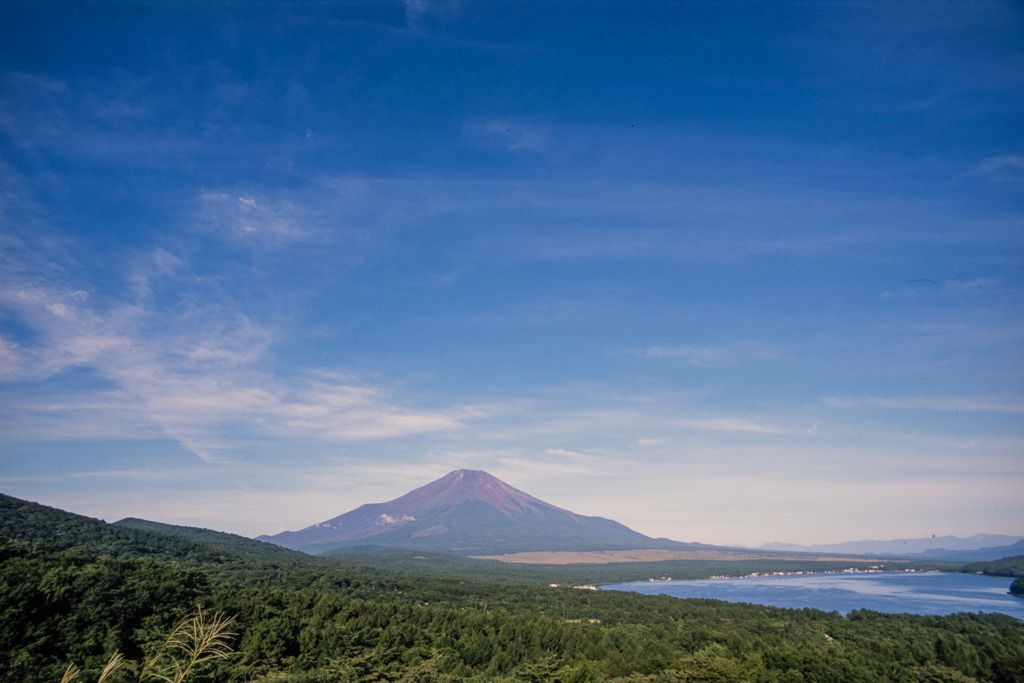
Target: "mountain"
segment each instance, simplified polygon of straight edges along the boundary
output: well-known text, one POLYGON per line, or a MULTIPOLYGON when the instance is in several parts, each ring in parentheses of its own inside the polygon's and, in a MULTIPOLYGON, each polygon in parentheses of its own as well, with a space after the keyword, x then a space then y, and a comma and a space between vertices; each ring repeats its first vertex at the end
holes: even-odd
POLYGON ((992 561, 1024 554, 1024 539, 1011 545, 981 548, 969 550, 954 550, 943 548, 931 549, 913 557, 950 561, 958 561, 977 562, 992 561))
POLYGON ((297 531, 288 531, 256 539, 311 553, 327 553, 346 546, 373 545, 465 555, 488 555, 541 550, 610 550, 652 548, 690 548, 703 546, 650 538, 611 520, 577 514, 537 499, 480 470, 456 470, 435 481, 388 502, 363 505, 342 515, 297 531))
POLYGON ((1024 546, 1024 537, 987 534, 979 534, 968 538, 948 536, 913 539, 901 539, 885 541, 867 540, 831 544, 804 546, 791 544, 773 543, 760 546, 763 550, 784 551, 815 552, 834 554, 851 554, 939 559, 958 561, 985 561, 1020 554, 1024 546))

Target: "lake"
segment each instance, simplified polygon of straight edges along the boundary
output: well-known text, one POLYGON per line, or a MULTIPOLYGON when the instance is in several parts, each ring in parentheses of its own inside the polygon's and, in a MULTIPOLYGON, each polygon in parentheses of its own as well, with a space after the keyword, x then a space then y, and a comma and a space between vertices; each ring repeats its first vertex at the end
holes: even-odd
POLYGON ((1010 578, 951 573, 882 572, 765 576, 723 579, 626 583, 602 586, 601 590, 617 590, 651 594, 661 594, 682 598, 709 598, 732 602, 742 602, 790 608, 813 608, 846 614, 853 610, 866 609, 888 613, 908 613, 924 615, 943 615, 959 612, 997 612, 1024 620, 1024 599, 1009 595, 1010 578))

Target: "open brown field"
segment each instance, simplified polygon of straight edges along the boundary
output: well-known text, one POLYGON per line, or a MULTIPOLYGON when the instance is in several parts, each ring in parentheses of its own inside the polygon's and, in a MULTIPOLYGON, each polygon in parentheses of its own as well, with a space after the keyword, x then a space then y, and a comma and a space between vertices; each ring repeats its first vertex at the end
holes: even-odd
POLYGON ((801 555, 754 553, 737 550, 677 550, 637 549, 631 550, 588 551, 536 551, 484 556, 474 556, 478 559, 490 559, 509 563, 554 565, 577 564, 603 564, 629 562, 655 562, 673 560, 702 560, 729 561, 769 559, 774 560, 812 561, 833 562, 840 561, 871 562, 877 560, 861 557, 840 557, 836 556, 820 557, 801 555))

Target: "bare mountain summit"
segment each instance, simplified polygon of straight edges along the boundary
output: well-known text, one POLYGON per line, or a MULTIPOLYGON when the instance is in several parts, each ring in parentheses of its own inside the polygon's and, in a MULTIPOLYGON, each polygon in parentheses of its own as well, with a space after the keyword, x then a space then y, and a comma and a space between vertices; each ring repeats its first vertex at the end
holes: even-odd
POLYGON ((691 548, 697 545, 650 538, 608 519, 579 515, 537 499, 480 470, 456 470, 439 479, 389 502, 363 505, 347 513, 298 531, 288 531, 258 539, 293 549, 323 554, 354 545, 372 545, 470 555, 496 554, 544 550, 612 550, 650 548, 691 548))

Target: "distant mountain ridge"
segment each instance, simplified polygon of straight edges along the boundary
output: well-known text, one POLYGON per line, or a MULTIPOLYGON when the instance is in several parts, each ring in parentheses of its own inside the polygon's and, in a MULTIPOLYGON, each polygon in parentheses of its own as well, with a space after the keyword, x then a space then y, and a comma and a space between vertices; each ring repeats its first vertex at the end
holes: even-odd
POLYGON ((580 515, 537 499, 480 470, 456 470, 435 481, 388 502, 362 505, 354 510, 298 531, 288 531, 258 539, 305 552, 324 554, 344 547, 367 544, 466 555, 488 555, 537 550, 595 550, 709 547, 648 537, 609 519, 580 515))
POLYGON ((912 557, 947 561, 966 561, 970 562, 991 561, 1018 555, 1024 554, 1024 539, 1008 546, 985 547, 974 550, 953 550, 942 548, 929 550, 912 557))
POLYGON ((770 543, 758 547, 763 550, 887 556, 959 561, 987 561, 1024 553, 1024 536, 1014 536, 990 534, 978 534, 967 538, 947 536, 912 539, 898 539, 885 541, 865 540, 832 544, 802 545, 779 543, 770 543))

